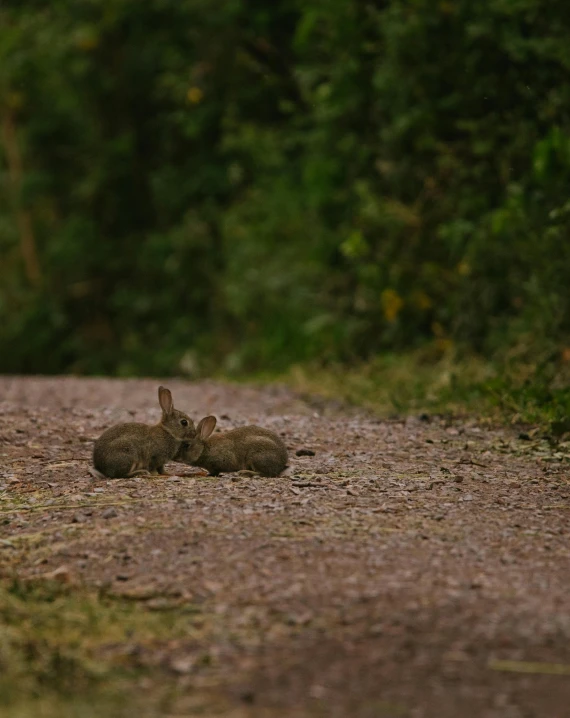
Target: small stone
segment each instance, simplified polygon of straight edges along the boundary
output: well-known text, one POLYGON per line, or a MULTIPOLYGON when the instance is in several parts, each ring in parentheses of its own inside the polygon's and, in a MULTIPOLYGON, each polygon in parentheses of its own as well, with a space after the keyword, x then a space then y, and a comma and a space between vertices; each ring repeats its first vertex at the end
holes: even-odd
POLYGON ((326 695, 326 690, 323 686, 318 684, 313 684, 310 689, 310 695, 312 699, 321 700, 326 695))
POLYGON ((296 456, 300 457, 305 456, 315 456, 315 451, 314 451, 310 449, 302 448, 303 449, 298 449, 296 452, 296 456))
POLYGON ((170 662, 170 668, 176 673, 182 675, 190 673, 195 665, 196 661, 194 657, 188 656, 173 658, 170 662))
POLYGON ((72 523, 85 523, 86 519, 85 515, 79 514, 75 514, 72 519, 72 523))
POLYGON ((111 507, 102 512, 102 517, 106 519, 114 518, 118 516, 118 513, 115 508, 111 507))
POLYGON ((71 579, 71 572, 68 566, 62 565, 53 571, 48 573, 44 574, 44 578, 48 580, 55 580, 64 583, 70 583, 71 579))

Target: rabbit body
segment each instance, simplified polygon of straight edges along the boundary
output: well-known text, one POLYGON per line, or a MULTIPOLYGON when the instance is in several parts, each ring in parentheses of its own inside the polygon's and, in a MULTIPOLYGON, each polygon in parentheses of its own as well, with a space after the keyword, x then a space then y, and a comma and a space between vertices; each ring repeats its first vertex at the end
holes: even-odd
POLYGON ((249 469, 266 477, 277 477, 287 466, 287 449, 281 438, 275 432, 253 425, 237 428, 223 433, 210 436, 215 426, 215 417, 207 417, 199 422, 194 439, 183 443, 175 460, 205 469, 212 475, 249 469))
POLYGON ((157 425, 151 426, 140 423, 125 423, 108 428, 95 442, 93 456, 94 473, 100 478, 128 478, 138 474, 155 474, 164 472, 164 464, 174 458, 184 440, 188 440, 195 435, 195 427, 189 416, 173 407, 171 394, 166 388, 159 387, 159 401, 163 412, 161 420, 157 425))

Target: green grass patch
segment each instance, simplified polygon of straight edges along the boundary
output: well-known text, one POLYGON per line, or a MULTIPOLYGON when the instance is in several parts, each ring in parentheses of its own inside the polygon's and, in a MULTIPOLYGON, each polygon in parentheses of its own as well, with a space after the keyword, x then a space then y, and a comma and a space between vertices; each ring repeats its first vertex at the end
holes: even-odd
POLYGON ((425 351, 405 354, 386 354, 366 363, 351 366, 331 365, 324 367, 313 365, 297 365, 281 378, 295 389, 303 393, 320 395, 329 399, 336 399, 371 410, 383 416, 428 413, 454 416, 472 414, 481 418, 504 423, 537 425, 556 436, 570 431, 570 363, 556 353, 537 357, 506 356, 491 362, 474 356, 462 357, 450 353, 435 359, 431 353, 425 351))
POLYGON ((192 616, 182 610, 150 611, 140 604, 50 582, 39 583, 5 582, 0 585, 0 714, 5 718, 109 718, 137 715, 161 715, 158 704, 174 686, 174 677, 164 670, 152 670, 141 661, 140 655, 169 641, 192 633, 192 616))

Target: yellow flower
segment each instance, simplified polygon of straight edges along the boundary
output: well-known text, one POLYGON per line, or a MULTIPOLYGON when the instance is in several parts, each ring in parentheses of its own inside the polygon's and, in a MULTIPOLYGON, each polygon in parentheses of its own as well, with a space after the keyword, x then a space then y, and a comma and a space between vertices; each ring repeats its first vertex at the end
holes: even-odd
POLYGON ((396 291, 392 289, 385 289, 381 295, 381 303, 384 315, 387 321, 391 323, 395 321, 404 304, 404 301, 396 291))
POLYGON ((200 88, 196 87, 190 87, 187 93, 187 99, 189 103, 195 104, 199 104, 203 98, 203 92, 200 88))
POLYGON ((458 264, 457 268, 457 272, 462 276, 467 276, 469 275, 471 271, 471 267, 470 266, 466 261, 463 261, 458 264))

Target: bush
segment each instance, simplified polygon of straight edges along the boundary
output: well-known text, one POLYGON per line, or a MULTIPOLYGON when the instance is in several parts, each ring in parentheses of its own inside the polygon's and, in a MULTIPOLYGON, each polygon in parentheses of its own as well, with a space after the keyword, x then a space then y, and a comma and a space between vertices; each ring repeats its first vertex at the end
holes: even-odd
POLYGON ((2 126, 0 177, 0 317, 0 370, 25 372, 194 373, 222 367, 227 371, 281 369, 298 360, 347 361, 433 342, 440 352, 457 345, 489 355, 519 342, 562 348, 570 335, 570 296, 566 288, 570 263, 568 182, 570 178, 570 51, 565 30, 566 6, 560 1, 517 0, 371 3, 220 0, 214 13, 208 0, 96 0, 40 2, 5 0, 0 11, 0 107, 2 126))

